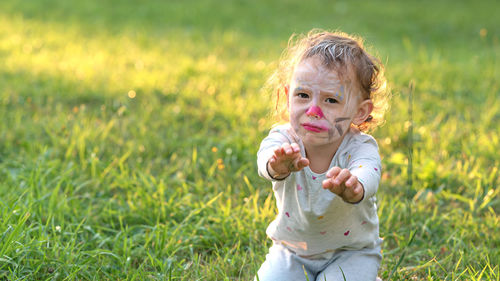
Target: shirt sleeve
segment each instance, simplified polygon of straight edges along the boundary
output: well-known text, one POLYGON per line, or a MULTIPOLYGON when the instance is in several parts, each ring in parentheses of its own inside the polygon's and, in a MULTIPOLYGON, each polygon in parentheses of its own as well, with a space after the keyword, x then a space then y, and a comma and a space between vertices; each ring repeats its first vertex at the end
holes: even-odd
POLYGON ((348 155, 348 168, 353 175, 357 176, 359 182, 363 185, 365 193, 363 200, 371 197, 375 195, 378 189, 381 173, 381 161, 377 144, 375 139, 368 135, 361 135, 361 138, 353 143, 353 144, 348 155))
POLYGON ((283 128, 277 127, 270 131, 269 135, 261 142, 260 147, 258 151, 257 156, 258 174, 262 177, 271 181, 275 181, 277 179, 272 178, 267 169, 267 163, 274 153, 274 149, 281 147, 283 143, 292 143, 291 139, 286 132, 287 130, 283 128))

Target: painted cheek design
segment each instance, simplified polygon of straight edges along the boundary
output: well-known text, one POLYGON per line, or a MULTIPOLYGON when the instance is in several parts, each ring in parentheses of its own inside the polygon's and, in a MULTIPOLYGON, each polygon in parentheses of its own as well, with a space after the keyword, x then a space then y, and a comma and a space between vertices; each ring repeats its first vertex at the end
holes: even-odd
POLYGON ((309 116, 319 117, 320 119, 325 117, 320 107, 316 106, 312 106, 306 111, 306 115, 309 116))
POLYGON ((336 117, 335 122, 339 122, 347 120, 349 120, 349 118, 347 117, 339 117, 341 118, 337 118, 336 117))
POLYGON ((330 139, 331 139, 334 137, 334 133, 335 134, 333 129, 329 129, 328 134, 330 139))
POLYGON ((335 128, 336 128, 340 135, 341 136, 342 136, 344 132, 343 131, 342 126, 337 122, 340 122, 345 121, 350 119, 347 117, 339 117, 341 118, 337 118, 333 121, 335 121, 335 128))
POLYGON ((343 134, 343 130, 340 124, 335 124, 335 126, 338 131, 341 137, 343 134))

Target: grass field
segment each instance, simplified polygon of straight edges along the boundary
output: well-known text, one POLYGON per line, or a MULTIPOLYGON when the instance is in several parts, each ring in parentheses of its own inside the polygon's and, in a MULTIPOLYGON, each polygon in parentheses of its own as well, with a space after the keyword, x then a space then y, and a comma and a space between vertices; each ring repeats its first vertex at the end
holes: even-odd
POLYGON ((499 220, 500 198, 500 142, 500 28, 496 11, 500 10, 499 1, 297 1, 293 0, 271 1, 163 1, 159 0, 127 1, 1 0, 0 5, 0 219, 0 280, 251 280, 271 245, 264 232, 276 212, 270 184, 256 175, 256 150, 273 122, 268 116, 273 107, 271 97, 260 91, 291 34, 316 28, 337 29, 363 36, 384 61, 393 96, 386 123, 373 133, 379 142, 384 168, 382 181, 377 197, 384 258, 379 275, 385 280, 500 280, 500 241, 499 220), (410 115, 410 93, 414 104, 410 115))

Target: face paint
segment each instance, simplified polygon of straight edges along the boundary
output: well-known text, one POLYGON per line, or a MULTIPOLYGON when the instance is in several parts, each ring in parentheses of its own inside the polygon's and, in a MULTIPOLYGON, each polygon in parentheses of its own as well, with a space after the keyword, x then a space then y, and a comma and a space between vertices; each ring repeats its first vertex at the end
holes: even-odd
POLYGON ((339 122, 351 119, 347 117, 339 117, 341 118, 337 118, 336 117, 335 122, 339 122))
POLYGON ((339 117, 341 118, 336 118, 335 121, 335 126, 340 135, 343 135, 343 131, 342 126, 340 123, 340 122, 350 120, 350 118, 346 117, 339 117))
POLYGON ((338 130, 340 136, 341 135, 342 137, 343 133, 342 126, 341 125, 337 123, 338 124, 335 124, 336 129, 338 130))
POLYGON ((357 102, 357 98, 352 98, 349 91, 341 82, 338 77, 336 72, 323 66, 321 62, 316 58, 312 57, 305 60, 298 64, 294 71, 290 85, 289 102, 290 123, 294 131, 298 135, 305 145, 310 144, 316 145, 339 144, 348 130, 354 115, 354 109, 357 102))
POLYGON ((316 106, 312 106, 306 111, 306 115, 320 118, 324 118, 325 117, 320 107, 316 106))
POLYGON ((320 132, 329 131, 329 128, 326 126, 315 123, 308 123, 306 122, 301 124, 304 129, 308 131, 315 132, 320 132))
POLYGON ((337 92, 335 93, 335 97, 341 101, 345 98, 344 97, 345 90, 343 85, 341 85, 340 88, 339 92, 337 92))

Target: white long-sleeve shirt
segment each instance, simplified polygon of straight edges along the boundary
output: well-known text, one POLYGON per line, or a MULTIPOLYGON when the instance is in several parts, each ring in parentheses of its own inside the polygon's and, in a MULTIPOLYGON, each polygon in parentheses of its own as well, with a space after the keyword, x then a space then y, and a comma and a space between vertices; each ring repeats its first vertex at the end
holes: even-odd
POLYGON ((326 177, 326 172, 322 174, 314 173, 308 166, 297 172, 293 172, 283 180, 274 180, 267 171, 267 163, 276 148, 280 147, 284 143, 295 143, 299 144, 302 156, 306 158, 303 144, 288 123, 273 128, 268 135, 262 142, 257 157, 259 175, 272 181, 274 194, 276 198, 278 211, 277 217, 268 227, 266 233, 273 240, 284 245, 299 255, 304 256, 312 256, 326 254, 341 249, 358 249, 376 246, 380 240, 375 194, 378 188, 381 171, 381 163, 377 144, 374 138, 355 129, 351 128, 347 133, 332 160, 328 170, 335 166, 349 169, 352 174, 357 176, 365 191, 364 197, 361 202, 355 204, 347 203, 340 197, 328 190, 322 189, 322 182, 326 177))

